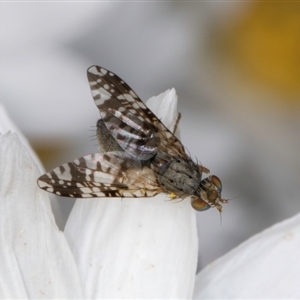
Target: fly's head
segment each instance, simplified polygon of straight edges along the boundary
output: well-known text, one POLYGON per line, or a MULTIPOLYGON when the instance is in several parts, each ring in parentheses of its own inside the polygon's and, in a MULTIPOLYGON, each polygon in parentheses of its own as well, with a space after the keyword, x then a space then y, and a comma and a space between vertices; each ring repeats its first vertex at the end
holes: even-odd
POLYGON ((222 210, 222 204, 228 203, 228 200, 224 199, 221 198, 222 185, 221 181, 217 176, 213 175, 212 175, 202 180, 201 181, 199 187, 197 191, 197 196, 193 196, 191 204, 195 210, 202 211, 206 210, 212 207, 216 207, 221 214, 222 210))

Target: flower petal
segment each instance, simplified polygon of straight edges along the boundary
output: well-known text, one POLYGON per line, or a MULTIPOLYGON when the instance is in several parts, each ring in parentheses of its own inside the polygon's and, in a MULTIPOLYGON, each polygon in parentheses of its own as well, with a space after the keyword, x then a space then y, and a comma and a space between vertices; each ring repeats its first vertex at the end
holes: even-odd
POLYGON ((173 131, 177 118, 178 114, 177 107, 177 97, 176 92, 174 88, 170 89, 172 90, 169 89, 163 93, 157 96, 152 97, 147 101, 147 105, 151 111, 153 111, 156 115, 162 121, 164 125, 172 131, 173 131))
MULTIPOLYGON (((115 199, 90 199, 77 201, 66 226, 65 232, 79 269, 84 286, 84 296, 88 298, 168 298, 188 298, 192 297, 197 259, 197 235, 195 214, 188 200, 180 201, 171 201, 166 194, 161 194, 153 198, 115 199)), ((174 89, 155 99, 151 99, 153 112, 164 119, 177 105, 174 89), (154 107, 166 107, 162 116, 154 107)), ((174 113, 170 125, 174 124, 177 113, 174 113)))
POLYGON ((12 122, 7 113, 3 105, 0 104, 0 133, 5 134, 3 133, 12 132, 16 132, 22 143, 25 146, 29 152, 34 161, 37 165, 40 171, 40 172, 44 173, 44 169, 38 158, 36 154, 31 147, 31 146, 26 138, 13 122, 12 122))
POLYGON ((0 232, 0 266, 0 279, 1 285, 0 298, 80 298, 82 294, 78 275, 75 263, 63 233, 58 230, 50 207, 48 194, 38 189, 36 182, 39 172, 37 166, 33 161, 27 150, 21 143, 16 133, 8 133, 0 136, 0 232))
POLYGON ((300 245, 300 213, 292 218, 275 225, 259 234, 254 236, 219 259, 209 265, 197 275, 194 299, 272 299, 287 298, 300 299, 300 292, 298 279, 300 278, 300 257, 299 253, 300 245))

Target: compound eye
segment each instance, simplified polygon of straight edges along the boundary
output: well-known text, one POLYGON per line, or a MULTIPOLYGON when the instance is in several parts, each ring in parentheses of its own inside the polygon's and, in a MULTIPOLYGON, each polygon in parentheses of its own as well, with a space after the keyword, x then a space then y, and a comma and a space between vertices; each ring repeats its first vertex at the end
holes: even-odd
POLYGON ((200 198, 195 198, 190 201, 192 201, 191 204, 194 209, 198 211, 203 211, 207 210, 212 207, 206 202, 200 198))
POLYGON ((217 176, 213 175, 211 177, 210 175, 210 180, 213 185, 218 189, 219 193, 221 193, 222 189, 222 185, 221 181, 217 176))

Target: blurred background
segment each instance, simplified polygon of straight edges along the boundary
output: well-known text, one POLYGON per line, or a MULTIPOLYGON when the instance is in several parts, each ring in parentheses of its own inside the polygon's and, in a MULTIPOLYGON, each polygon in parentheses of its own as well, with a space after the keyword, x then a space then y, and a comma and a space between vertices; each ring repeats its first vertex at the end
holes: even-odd
MULTIPOLYGON (((108 2, 70 3, 66 2, 38 3, 0 3, 0 98, 10 116, 27 137, 48 170, 73 159, 97 151, 97 143, 94 139, 95 125, 99 115, 92 98, 86 76, 86 69, 93 64, 105 67, 121 77, 145 100, 175 86, 179 99, 179 110, 182 114, 180 125, 181 139, 192 155, 221 179, 223 183, 223 197, 231 199, 224 209, 222 220, 215 209, 197 214, 199 234, 199 268, 203 267, 256 233, 299 212, 300 208, 299 189, 300 165, 299 161, 300 145, 299 131, 300 127, 300 3, 284 2, 168 2, 108 2)), ((72 199, 61 199, 54 202, 57 223, 63 228, 72 205, 72 199)))

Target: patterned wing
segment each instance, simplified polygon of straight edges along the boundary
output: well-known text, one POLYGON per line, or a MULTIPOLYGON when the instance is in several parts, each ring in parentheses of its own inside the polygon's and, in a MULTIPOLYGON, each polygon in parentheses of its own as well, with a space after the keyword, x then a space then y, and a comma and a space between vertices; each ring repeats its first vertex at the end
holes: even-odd
POLYGON ((108 197, 151 197, 163 191, 157 183, 155 176, 151 169, 146 167, 142 167, 141 162, 135 159, 124 152, 115 151, 102 154, 97 153, 85 156, 68 163, 64 164, 41 176, 38 180, 38 186, 48 192, 61 196, 79 198, 108 197))
MULTIPOLYGON (((119 128, 125 129, 125 133, 121 134, 121 138, 135 135, 140 136, 145 136, 144 140, 139 143, 148 147, 148 140, 150 145, 150 151, 152 155, 156 153, 156 148, 158 147, 174 156, 187 157, 183 146, 179 140, 171 133, 143 102, 136 94, 123 80, 113 73, 101 67, 93 66, 88 69, 87 73, 88 79, 94 100, 106 125, 116 128, 116 134, 112 132, 114 136, 120 133, 119 128), (125 128, 131 121, 134 123, 129 131, 125 128), (118 120, 115 119, 118 114, 118 120), (129 132, 129 134, 124 134, 129 132)), ((125 142, 125 148, 119 145, 127 152, 126 146, 131 146, 136 148, 136 144, 134 140, 128 141, 125 142)), ((145 159, 149 159, 148 155, 145 159)))
MULTIPOLYGON (((143 121, 131 114, 127 112, 121 113, 117 110, 110 108, 105 109, 107 110, 101 110, 101 118, 100 120, 104 122, 104 125, 109 133, 119 146, 125 151, 132 156, 140 160, 148 160, 153 157, 157 152, 158 147, 160 139, 150 127, 147 122, 143 121)), ((98 128, 99 121, 97 124, 97 130, 98 128)))

